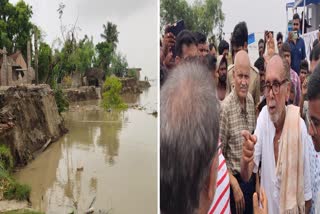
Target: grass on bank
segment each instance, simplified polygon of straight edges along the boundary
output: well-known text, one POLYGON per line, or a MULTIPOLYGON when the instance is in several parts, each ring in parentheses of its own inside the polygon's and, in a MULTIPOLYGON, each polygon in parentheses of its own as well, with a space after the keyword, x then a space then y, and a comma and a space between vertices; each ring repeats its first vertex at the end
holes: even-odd
POLYGON ((13 167, 13 158, 10 152, 9 148, 3 145, 0 145, 0 192, 4 194, 3 195, 4 199, 9 200, 13 200, 13 199, 21 201, 25 200, 29 201, 31 189, 28 185, 20 184, 17 182, 15 180, 11 175, 11 174, 13 167))

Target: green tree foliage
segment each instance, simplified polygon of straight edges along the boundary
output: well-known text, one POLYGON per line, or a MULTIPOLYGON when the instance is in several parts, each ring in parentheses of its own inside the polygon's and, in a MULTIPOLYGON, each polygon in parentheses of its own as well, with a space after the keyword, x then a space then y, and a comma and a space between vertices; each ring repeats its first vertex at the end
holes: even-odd
POLYGON ((45 83, 49 74, 51 69, 52 59, 52 51, 49 45, 43 42, 40 43, 39 52, 39 60, 38 58, 39 64, 39 82, 45 83))
POLYGON ((32 15, 32 7, 28 5, 22 0, 19 1, 15 6, 11 4, 8 0, 0 0, 0 47, 6 47, 9 53, 13 53, 17 51, 17 50, 21 50, 25 57, 27 53, 27 41, 31 40, 33 25, 30 20, 32 15))
POLYGON ((107 78, 104 84, 103 89, 105 91, 103 94, 103 99, 102 104, 105 109, 111 109, 109 108, 120 109, 125 109, 128 107, 127 106, 122 100, 120 96, 120 92, 122 88, 122 86, 121 82, 117 77, 113 76, 107 78))
POLYGON ((96 50, 98 55, 97 57, 95 66, 98 67, 102 68, 106 73, 108 75, 110 75, 110 73, 108 73, 109 66, 112 58, 112 55, 114 51, 111 44, 110 44, 106 42, 101 42, 96 45, 96 50))
POLYGON ((107 22, 107 25, 103 24, 104 33, 102 34, 101 35, 101 36, 105 41, 106 42, 112 45, 113 49, 117 49, 116 48, 118 42, 118 38, 119 32, 117 30, 117 25, 112 23, 113 22, 107 22))
POLYGON ((138 78, 137 75, 136 70, 134 69, 128 69, 127 75, 128 77, 132 77, 136 79, 138 78))
POLYGON ((126 58, 120 53, 116 53, 118 54, 114 54, 111 61, 110 73, 111 73, 117 76, 118 77, 122 77, 127 76, 127 70, 128 64, 126 58))
POLYGON ((112 23, 113 22, 107 22, 107 25, 103 25, 104 31, 101 35, 101 38, 105 40, 101 42, 96 45, 96 48, 98 56, 97 57, 95 66, 101 68, 105 71, 108 76, 112 73, 109 71, 109 66, 113 57, 113 55, 116 49, 118 41, 118 37, 119 33, 117 30, 117 25, 112 23))
POLYGON ((186 28, 192 31, 202 32, 206 35, 210 35, 213 34, 213 29, 217 27, 221 28, 223 27, 224 15, 221 8, 222 4, 221 0, 197 0, 190 6, 186 0, 161 0, 160 6, 161 28, 163 28, 166 24, 170 23, 172 24, 179 20, 183 19, 185 22, 186 28))

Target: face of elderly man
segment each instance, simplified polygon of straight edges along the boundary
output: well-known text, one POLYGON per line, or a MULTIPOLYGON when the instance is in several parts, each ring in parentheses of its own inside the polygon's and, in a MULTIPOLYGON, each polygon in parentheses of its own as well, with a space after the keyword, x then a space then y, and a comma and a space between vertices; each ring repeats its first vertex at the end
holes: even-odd
POLYGON ((264 91, 266 98, 268 110, 271 118, 272 122, 276 124, 284 113, 286 100, 288 100, 290 93, 290 86, 289 82, 286 77, 285 67, 284 66, 281 57, 277 55, 272 57, 267 65, 265 78, 266 84, 264 91))
POLYGON ((235 57, 235 64, 233 76, 234 82, 235 90, 240 100, 244 100, 246 98, 248 91, 250 75, 250 63, 248 55, 246 51, 242 50, 238 52, 237 53, 235 57))

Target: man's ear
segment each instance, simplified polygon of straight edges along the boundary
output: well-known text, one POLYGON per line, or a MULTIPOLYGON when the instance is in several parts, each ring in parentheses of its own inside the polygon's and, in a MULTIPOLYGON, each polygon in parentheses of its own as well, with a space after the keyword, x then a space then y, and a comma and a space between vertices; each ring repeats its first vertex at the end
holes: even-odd
POLYGON ((244 46, 244 50, 248 52, 248 44, 249 43, 245 42, 243 48, 244 46))
POLYGON ((215 195, 216 185, 217 178, 218 172, 219 156, 218 152, 213 159, 212 162, 210 169, 209 179, 208 184, 208 197, 210 201, 213 201, 215 195))

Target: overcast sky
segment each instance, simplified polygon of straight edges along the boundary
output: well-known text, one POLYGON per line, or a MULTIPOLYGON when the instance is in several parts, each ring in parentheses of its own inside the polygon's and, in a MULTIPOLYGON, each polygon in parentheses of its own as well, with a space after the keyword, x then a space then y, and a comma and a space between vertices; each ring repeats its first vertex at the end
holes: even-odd
MULTIPOLYGON (((158 19, 157 14, 157 0, 79 0, 23 0, 33 7, 33 14, 32 21, 39 26, 46 33, 45 41, 51 45, 56 38, 61 37, 60 24, 59 15, 57 11, 59 5, 62 1, 66 5, 62 19, 63 25, 73 25, 78 18, 77 26, 82 29, 78 34, 80 39, 85 35, 92 36, 95 44, 101 40, 100 35, 103 31, 102 25, 110 21, 118 26, 119 36, 119 42, 117 50, 126 55, 128 63, 130 67, 142 67, 142 78, 146 75, 150 78, 156 78, 158 68, 157 63, 157 47, 159 43, 157 37, 157 23, 158 19)), ((14 5, 19 0, 10 0, 14 5)))

